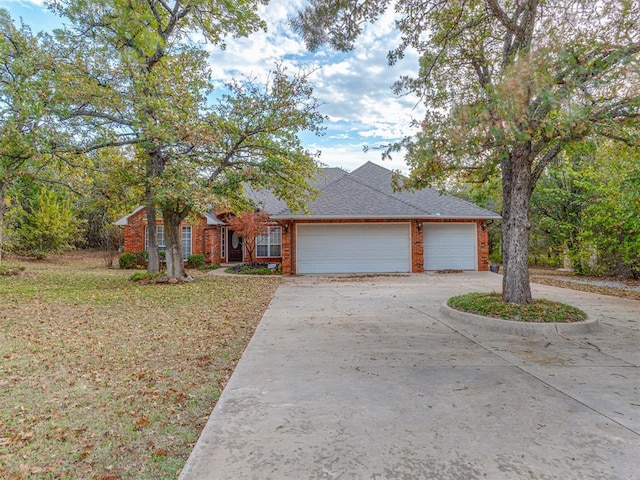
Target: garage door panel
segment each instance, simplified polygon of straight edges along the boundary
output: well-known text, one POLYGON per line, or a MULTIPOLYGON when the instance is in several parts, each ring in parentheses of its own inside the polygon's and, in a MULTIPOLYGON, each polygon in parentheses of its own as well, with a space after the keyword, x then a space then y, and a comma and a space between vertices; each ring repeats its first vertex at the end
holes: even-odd
POLYGON ((476 223, 453 223, 431 224, 426 223, 424 227, 424 270, 442 270, 446 269, 467 270, 476 270, 477 266, 476 227, 476 223))
POLYGON ((297 225, 297 273, 371 273, 410 272, 410 240, 408 224, 399 224, 327 224, 297 225))

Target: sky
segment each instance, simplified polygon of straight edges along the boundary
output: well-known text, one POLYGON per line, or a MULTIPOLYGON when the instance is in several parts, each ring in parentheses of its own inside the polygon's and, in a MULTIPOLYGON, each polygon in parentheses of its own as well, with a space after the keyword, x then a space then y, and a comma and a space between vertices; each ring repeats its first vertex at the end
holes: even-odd
MULTIPOLYGON (((411 120, 421 118, 424 110, 415 96, 395 96, 390 88, 401 75, 415 75, 417 68, 417 55, 409 51, 394 67, 389 67, 386 58, 388 50, 397 44, 398 33, 394 28, 392 14, 387 14, 372 25, 368 25, 356 43, 353 52, 342 53, 323 48, 316 52, 309 52, 302 41, 288 26, 287 19, 303 8, 306 0, 271 0, 267 6, 260 7, 260 15, 268 24, 267 32, 256 32, 248 38, 226 40, 227 47, 224 51, 210 48, 210 63, 214 80, 221 85, 235 78, 246 76, 264 79, 279 61, 292 73, 305 69, 316 69, 310 78, 316 96, 322 105, 319 111, 328 118, 324 123, 325 133, 320 137, 306 133, 300 136, 304 146, 312 152, 320 151, 320 163, 351 171, 369 160, 387 168, 409 173, 402 154, 397 152, 392 160, 381 160, 381 149, 375 147, 392 143, 412 133, 411 120)), ((59 27, 63 20, 47 11, 43 0, 0 0, 0 7, 6 8, 16 21, 20 18, 36 32, 59 27)))

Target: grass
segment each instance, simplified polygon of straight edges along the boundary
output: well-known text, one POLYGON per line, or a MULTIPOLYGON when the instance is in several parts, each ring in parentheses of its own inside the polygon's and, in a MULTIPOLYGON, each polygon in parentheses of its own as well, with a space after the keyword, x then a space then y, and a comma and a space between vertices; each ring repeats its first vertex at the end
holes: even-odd
POLYGON ((588 284, 583 284, 570 281, 562 277, 575 277, 576 279, 597 281, 606 280, 621 282, 634 287, 640 286, 640 280, 631 280, 614 277, 596 277, 582 276, 569 272, 560 272, 554 269, 534 267, 530 267, 530 280, 535 283, 593 293, 614 296, 631 299, 640 300, 640 291, 588 284))
POLYGON ((517 305, 503 302, 500 295, 496 293, 471 293, 450 298, 447 304, 454 309, 489 317, 526 322, 563 323, 571 323, 586 320, 587 316, 584 312, 574 307, 560 303, 546 300, 535 300, 529 305, 517 305))
POLYGON ((13 262, 4 262, 0 264, 0 277, 5 276, 13 276, 22 274, 26 268, 24 265, 20 265, 13 262))
POLYGON ((130 272, 103 268, 100 254, 75 253, 43 262, 28 262, 24 275, 0 277, 0 477, 10 479, 43 478, 119 480, 124 479, 167 479, 176 478, 279 283, 256 277, 221 277, 198 273, 194 283, 175 285, 142 285, 129 281, 130 272))

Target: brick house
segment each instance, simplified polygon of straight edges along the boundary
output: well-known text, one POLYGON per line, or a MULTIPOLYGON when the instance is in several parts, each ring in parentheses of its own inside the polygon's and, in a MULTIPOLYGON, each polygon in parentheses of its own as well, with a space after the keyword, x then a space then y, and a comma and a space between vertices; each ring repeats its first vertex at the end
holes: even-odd
MULTIPOLYGON (((284 274, 327 273, 354 273, 421 272, 428 270, 456 269, 461 270, 489 270, 487 222, 499 219, 499 215, 457 198, 441 194, 433 189, 394 192, 391 183, 392 172, 370 161, 350 173, 337 168, 324 168, 312 184, 321 191, 320 196, 309 204, 310 213, 291 212, 283 201, 264 190, 258 191, 247 188, 244 192, 257 206, 268 214, 270 219, 263 234, 258 237, 253 260, 281 263, 284 274)), ((241 239, 224 223, 224 215, 208 213, 182 226, 184 258, 193 253, 203 253, 208 263, 230 263, 243 261, 246 257, 241 239)), ((114 223, 124 227, 124 251, 137 253, 145 249, 147 231, 144 207, 139 208, 114 223)), ((161 248, 164 244, 164 228, 159 221, 156 234, 161 248)))

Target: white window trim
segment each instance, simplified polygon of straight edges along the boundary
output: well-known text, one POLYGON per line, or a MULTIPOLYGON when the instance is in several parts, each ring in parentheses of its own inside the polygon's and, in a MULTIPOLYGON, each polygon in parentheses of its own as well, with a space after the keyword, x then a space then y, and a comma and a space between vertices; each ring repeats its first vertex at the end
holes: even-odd
POLYGON ((267 258, 282 257, 282 227, 278 226, 269 226, 265 228, 266 232, 257 236, 256 241, 256 258, 267 258), (272 242, 272 232, 277 230, 280 232, 279 239, 280 240, 277 244, 272 242), (276 245, 280 246, 280 255, 271 255, 271 247, 276 245), (267 255, 258 255, 258 246, 266 246, 267 255), (266 238, 266 243, 260 243, 260 237, 266 238))
MULTIPOLYGON (((193 252, 193 230, 192 226, 188 225, 181 226, 181 238, 183 253, 183 260, 186 260, 193 252), (185 248, 184 239, 184 235, 185 229, 189 229, 191 239, 190 246, 190 250, 188 254, 185 248)), ((158 250, 166 250, 166 238, 164 234, 164 225, 156 225, 157 244, 158 250), (161 236, 158 234, 162 232, 161 236), (160 238, 162 241, 161 243, 160 238)), ((147 225, 145 225, 145 250, 148 250, 148 233, 149 229, 147 225)))
MULTIPOLYGON (((164 250, 166 247, 166 239, 164 233, 164 225, 156 225, 156 242, 158 250, 164 250), (160 236, 159 234, 161 230, 162 234, 160 236)), ((149 241, 148 233, 149 229, 147 225, 145 225, 145 250, 148 250, 148 239, 149 241)))
POLYGON ((181 239, 183 254, 183 260, 186 260, 193 252, 193 231, 192 226, 188 225, 184 225, 181 229, 181 239), (189 249, 188 254, 185 246, 185 233, 187 230, 189 233, 189 249))
POLYGON ((221 237, 220 250, 222 260, 227 258, 227 244, 226 240, 227 232, 227 228, 225 227, 221 227, 221 237))

